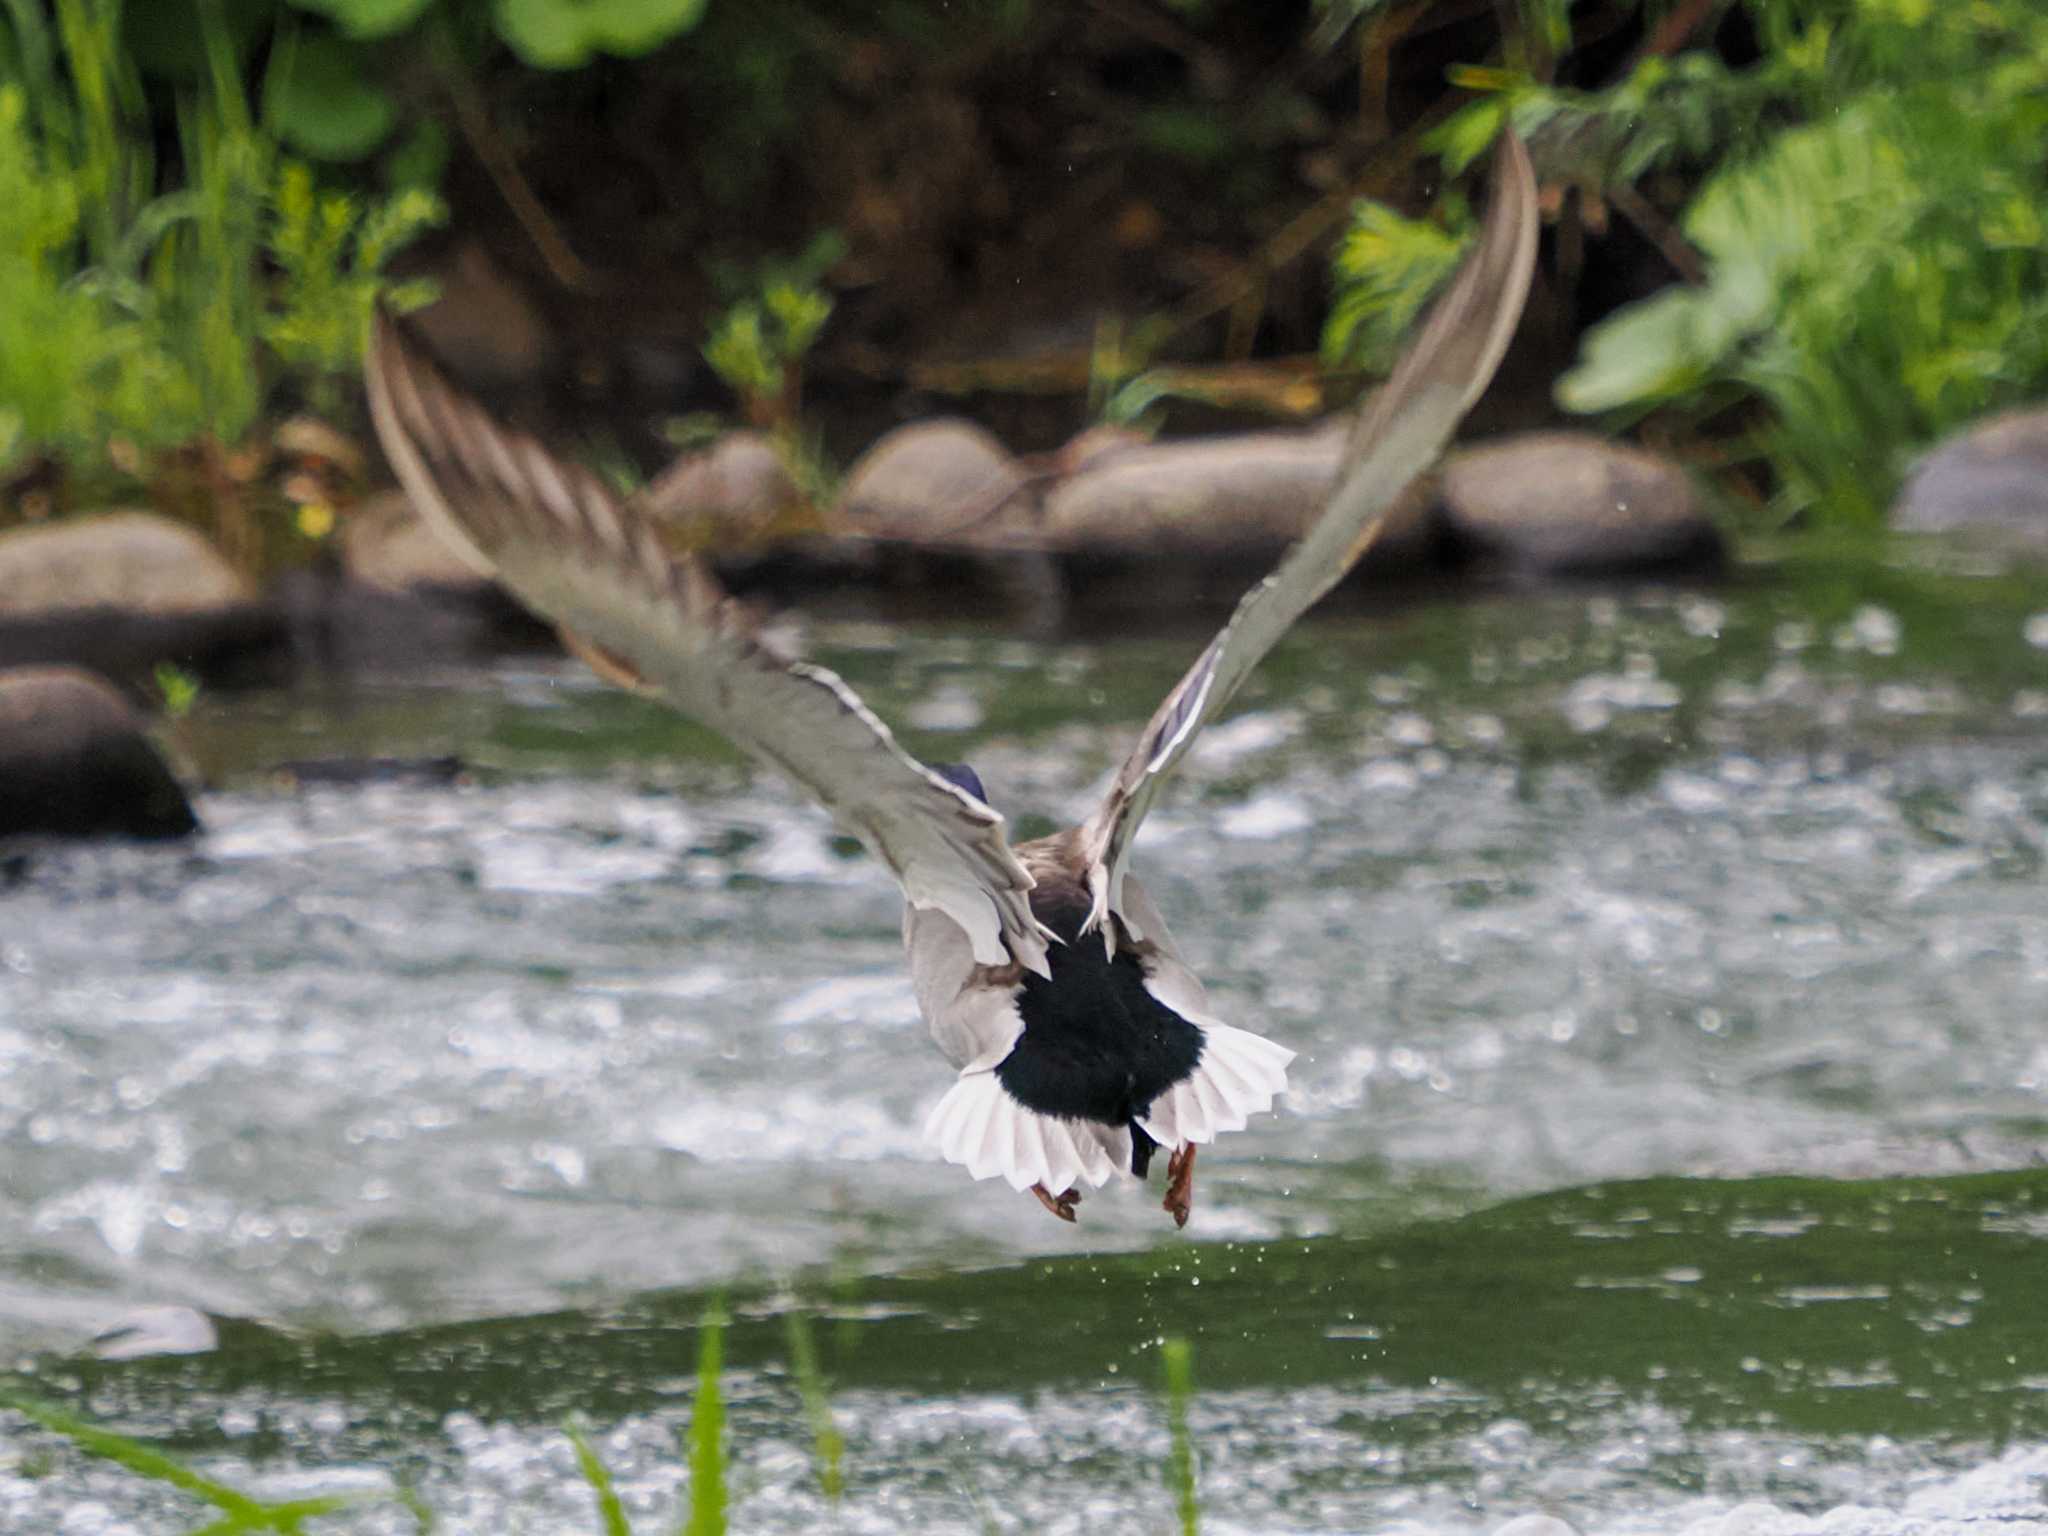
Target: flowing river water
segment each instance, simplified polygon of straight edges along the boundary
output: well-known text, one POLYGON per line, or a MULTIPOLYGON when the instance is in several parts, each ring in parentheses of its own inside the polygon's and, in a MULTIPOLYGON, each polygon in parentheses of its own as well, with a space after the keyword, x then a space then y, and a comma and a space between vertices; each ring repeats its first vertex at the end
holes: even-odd
MULTIPOLYGON (((597 1530, 562 1420, 583 1415, 642 1530, 673 1528, 701 1316, 724 1305, 736 1531, 1164 1531, 1174 1524, 1157 1343, 1190 1339, 1204 1529, 1480 1533, 1540 1512, 1592 1533, 2048 1531, 2048 735, 2048 582, 1905 561, 1770 565, 1715 589, 1539 593, 1337 611, 1290 636, 1146 824, 1138 863, 1219 1009, 1301 1052, 1283 1108, 1205 1154, 1185 1235, 1137 1188, 1091 1195, 1076 1228, 934 1159, 918 1133, 950 1075, 914 1015, 887 874, 782 785, 688 722, 553 663, 201 700, 182 745, 211 781, 191 846, 33 848, 0 865, 0 1366, 28 1391, 258 1490, 415 1487, 446 1533, 597 1530), (847 1448, 844 1500, 820 1493, 785 1322, 809 1314, 847 1448), (337 786, 273 771, 288 760, 453 755, 465 766, 337 786)), ((810 640, 925 757, 970 760, 1022 836, 1074 820, 1202 637, 1194 629, 1106 643, 820 623, 810 640)), ((91 1536, 197 1529, 202 1507, 0 1413, 0 1530, 91 1536)), ((413 1516, 386 1504, 308 1529, 411 1531, 413 1516)))

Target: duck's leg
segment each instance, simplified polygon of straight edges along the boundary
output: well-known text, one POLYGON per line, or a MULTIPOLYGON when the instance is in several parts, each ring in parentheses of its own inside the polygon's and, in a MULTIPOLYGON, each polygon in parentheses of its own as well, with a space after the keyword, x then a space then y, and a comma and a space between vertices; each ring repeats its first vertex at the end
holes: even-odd
POLYGON ((1191 1211, 1193 1172, 1197 1147, 1192 1143, 1186 1143, 1170 1154, 1168 1164, 1168 1183, 1162 1207, 1172 1215, 1178 1228, 1186 1225, 1191 1211))
POLYGON ((1072 1186, 1057 1196, 1050 1193, 1041 1182, 1032 1186, 1030 1191, 1046 1209, 1061 1220, 1071 1223, 1078 1221, 1074 1208, 1082 1198, 1080 1191, 1072 1186))

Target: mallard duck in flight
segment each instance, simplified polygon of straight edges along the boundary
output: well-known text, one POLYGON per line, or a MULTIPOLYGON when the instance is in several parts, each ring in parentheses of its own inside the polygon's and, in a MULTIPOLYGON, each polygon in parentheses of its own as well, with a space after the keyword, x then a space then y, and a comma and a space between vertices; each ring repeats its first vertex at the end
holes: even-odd
POLYGON ((1477 245, 1351 433, 1331 495, 1309 532, 1247 596, 1153 715, 1093 813, 1076 828, 1015 846, 971 768, 921 764, 833 672, 779 656, 697 555, 671 550, 643 508, 525 435, 507 430, 446 381, 382 314, 375 319, 366 378, 377 434, 414 505, 459 553, 561 627, 568 645, 611 681, 655 692, 801 784, 893 873, 905 899, 904 936, 917 1004, 958 1077, 929 1117, 927 1138, 977 1179, 999 1176, 1069 1222, 1081 1192, 1124 1172, 1144 1178, 1156 1149, 1168 1152, 1164 1208, 1183 1226, 1190 1211, 1196 1149, 1271 1107, 1293 1052, 1219 1020, 1129 863, 1130 844, 1167 775, 1278 639, 1355 564, 1404 487, 1433 463, 1496 370, 1521 314, 1533 267, 1538 220, 1534 179, 1523 146, 1509 133, 1497 148, 1490 202, 1477 245))

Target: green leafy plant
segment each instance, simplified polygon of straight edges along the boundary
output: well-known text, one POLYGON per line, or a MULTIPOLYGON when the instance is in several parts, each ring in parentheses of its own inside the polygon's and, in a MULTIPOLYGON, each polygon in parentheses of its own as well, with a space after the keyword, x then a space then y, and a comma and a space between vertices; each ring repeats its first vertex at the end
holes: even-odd
POLYGON ((1616 198, 1653 165, 1716 156, 1720 163, 1684 212, 1678 229, 1703 261, 1703 282, 1672 288, 1617 313, 1585 335, 1579 363, 1559 384, 1558 399, 1570 410, 1630 417, 1658 409, 1702 429, 1740 423, 1744 448, 1767 469, 1774 519, 1810 527, 1875 528, 1915 453, 1975 415, 2048 391, 2048 245, 2041 209, 2048 192, 2048 18, 2023 0, 1993 0, 1961 9, 1903 0, 1839 0, 1819 6, 1757 0, 1749 8, 1764 50, 1755 66, 1733 71, 1704 56, 1648 61, 1617 89, 1597 96, 1528 89, 1472 109, 1506 113, 1551 146, 1554 168, 1616 198), (1742 125, 1783 124, 1759 143, 1742 125))
MULTIPOLYGON (((1320 340, 1322 360, 1326 369, 1384 372, 1396 357, 1403 336, 1432 296, 1455 269, 1463 253, 1463 232, 1451 233, 1432 220, 1409 220, 1381 203, 1365 199, 1355 206, 1350 224, 1332 259, 1335 297, 1320 340)), ((1455 209, 1449 216, 1462 225, 1470 225, 1455 209)))
POLYGON ((714 372, 738 396, 749 419, 760 426, 791 429, 800 411, 803 360, 816 342, 832 312, 833 300, 823 287, 824 274, 845 255, 845 241, 835 232, 829 231, 817 237, 793 260, 768 264, 749 280, 729 270, 719 274, 722 287, 735 296, 714 322, 703 352, 714 372))
POLYGON ((194 674, 170 662, 161 662, 154 669, 154 679, 167 718, 176 721, 186 718, 194 707, 201 689, 201 683, 194 674))
MULTIPOLYGON (((88 498, 139 480, 159 503, 213 528, 234 559, 260 564, 289 510, 254 482, 266 455, 253 443, 265 414, 283 405, 342 415, 370 309, 384 291, 402 308, 422 299, 418 285, 388 285, 383 270, 394 252, 440 215, 437 201, 417 190, 368 204, 318 188, 311 170, 282 154, 271 122, 254 114, 241 72, 245 40, 221 0, 193 0, 195 74, 177 110, 179 181, 160 190, 148 134, 129 119, 141 99, 137 66, 124 47, 121 7, 108 0, 57 0, 48 27, 38 0, 2 0, 11 51, 0 52, 0 477, 26 466, 51 466, 70 491, 88 498)), ((275 78, 291 67, 288 47, 272 57, 265 100, 276 101, 275 78)))
POLYGON ((113 303, 103 288, 75 281, 84 243, 85 178, 69 174, 59 149, 33 133, 25 93, 19 85, 0 85, 0 472, 37 453, 68 457, 102 453, 105 433, 145 430, 170 381, 168 360, 153 352, 136 320, 113 303))
POLYGON ((340 413, 345 384, 353 380, 360 363, 362 337, 379 299, 401 312, 431 300, 432 286, 420 281, 391 283, 383 274, 390 257, 443 217, 440 203, 429 193, 416 187, 366 207, 342 193, 318 191, 309 168, 289 162, 280 169, 273 194, 268 253, 277 270, 267 310, 259 319, 258 334, 290 375, 302 381, 312 410, 331 417, 340 413))
POLYGON ((1697 410, 1747 396, 1767 407, 1755 444, 1775 472, 1777 512, 1786 520, 1809 514, 1834 525, 1875 526, 1917 448, 1970 417, 2048 387, 2048 247, 2039 210, 2040 165, 2015 165, 1995 141, 2015 130, 2037 135, 2048 125, 2034 105, 1973 125, 1962 102, 1872 97, 1843 110, 1830 122, 1786 131, 1762 157, 1717 176, 1688 209, 1684 229, 1709 261, 1705 285, 1667 292, 1615 316, 1586 336, 1581 362, 1559 385, 1559 401, 1579 412, 1636 409, 1676 402, 1697 410), (1963 137, 1984 140, 1968 153, 1957 142, 1963 137))

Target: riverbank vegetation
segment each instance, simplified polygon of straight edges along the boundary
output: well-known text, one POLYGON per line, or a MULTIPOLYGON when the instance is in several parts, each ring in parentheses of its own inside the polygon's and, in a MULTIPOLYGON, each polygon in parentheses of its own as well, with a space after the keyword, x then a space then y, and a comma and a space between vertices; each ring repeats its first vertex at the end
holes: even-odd
POLYGON ((1533 141, 1550 218, 1541 289, 1495 414, 1507 426, 1578 416, 1636 435, 1702 473, 1750 527, 1874 529, 1913 455, 1969 419, 2048 391, 2048 21, 2026 0, 1939 7, 1920 0, 1617 0, 1617 4, 1194 0, 745 7, 701 0, 5 0, 0 6, 0 523, 139 499, 210 527, 251 568, 303 557, 362 483, 358 360, 364 315, 380 290, 406 308, 445 284, 459 310, 480 267, 532 325, 481 323, 502 376, 642 470, 716 421, 750 420, 794 447, 806 486, 889 423, 946 409, 979 416, 1022 449, 1050 447, 1095 418, 1196 430, 1261 415, 1298 419, 1343 402, 1385 365, 1405 325, 1456 262, 1469 219, 1459 174, 1509 118, 1533 141))

